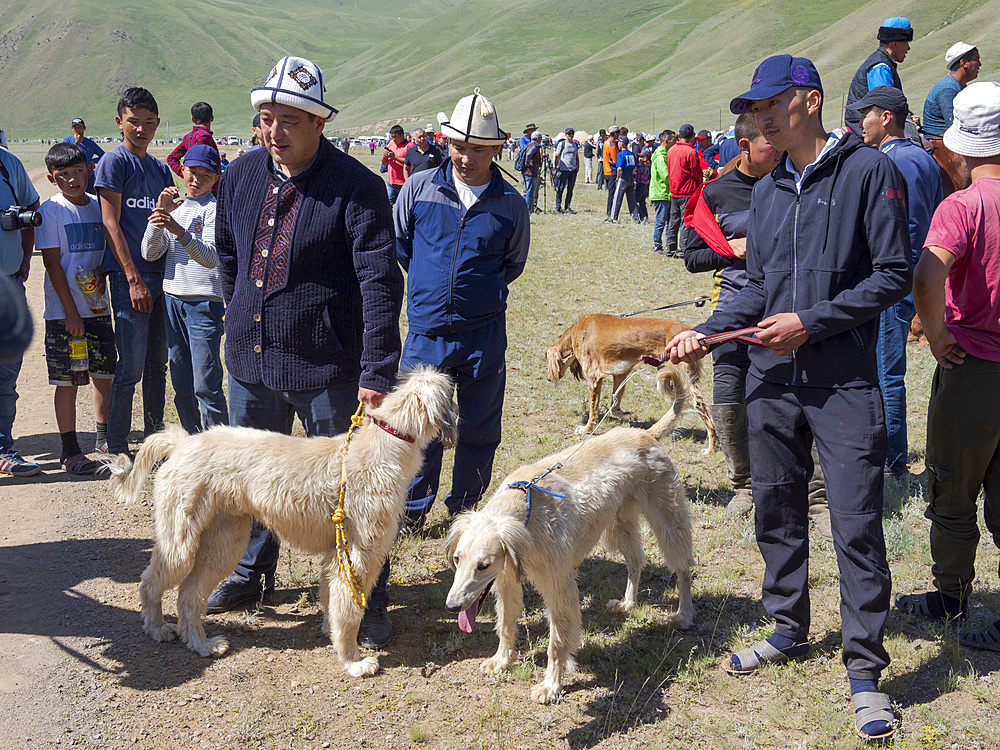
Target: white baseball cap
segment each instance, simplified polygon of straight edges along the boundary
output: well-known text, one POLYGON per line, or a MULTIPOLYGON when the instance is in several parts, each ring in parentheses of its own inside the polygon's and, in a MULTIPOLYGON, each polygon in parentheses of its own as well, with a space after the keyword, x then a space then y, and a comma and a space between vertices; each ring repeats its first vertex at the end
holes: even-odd
POLYGON ((945 54, 945 59, 946 65, 949 70, 953 69, 953 65, 961 58, 968 53, 976 49, 976 45, 971 45, 963 41, 959 41, 950 47, 945 54))
POLYGON ((943 135, 944 144, 955 153, 971 157, 991 157, 1000 155, 1000 83, 989 81, 971 83, 954 97, 953 122, 943 135))

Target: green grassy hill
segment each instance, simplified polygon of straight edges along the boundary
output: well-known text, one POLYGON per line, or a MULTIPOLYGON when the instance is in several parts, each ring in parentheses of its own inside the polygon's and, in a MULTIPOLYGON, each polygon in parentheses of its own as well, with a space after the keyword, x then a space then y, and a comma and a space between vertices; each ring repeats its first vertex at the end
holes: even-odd
POLYGON ((912 51, 899 70, 913 109, 919 112, 927 89, 944 73, 943 52, 957 39, 982 44, 983 80, 997 78, 1000 49, 989 41, 1000 39, 1000 0, 917 0, 886 2, 832 0, 819 4, 790 0, 627 0, 616 4, 595 0, 400 0, 390 5, 350 0, 173 0, 165 4, 102 0, 7 0, 0 9, 0 125, 13 137, 53 137, 67 132, 70 118, 84 116, 91 135, 114 134, 114 105, 122 88, 143 84, 157 96, 164 121, 175 134, 187 131, 190 104, 202 98, 214 104, 217 134, 245 133, 250 115, 248 92, 282 54, 300 54, 318 62, 327 74, 328 100, 341 111, 330 130, 383 132, 391 122, 427 123, 477 85, 496 102, 504 127, 517 131, 529 118, 550 132, 571 125, 589 131, 615 120, 648 131, 691 121, 698 127, 718 128, 729 123, 728 100, 745 89, 758 60, 777 51, 808 55, 817 62, 827 90, 829 121, 840 111, 839 100, 859 62, 875 47, 874 32, 887 15, 906 14, 917 29, 912 51))

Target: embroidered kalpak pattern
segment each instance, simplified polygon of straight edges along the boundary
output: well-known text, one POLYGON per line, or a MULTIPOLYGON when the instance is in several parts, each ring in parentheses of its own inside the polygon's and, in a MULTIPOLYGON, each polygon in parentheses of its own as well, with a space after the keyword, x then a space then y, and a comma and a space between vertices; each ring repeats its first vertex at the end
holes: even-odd
POLYGON ((303 91, 307 91, 319 82, 305 66, 300 66, 289 71, 288 75, 303 91))
POLYGON ((291 180, 280 181, 273 177, 266 191, 265 199, 260 212, 255 236, 253 257, 250 266, 250 278, 266 294, 282 287, 287 281, 289 251, 301 195, 291 180))

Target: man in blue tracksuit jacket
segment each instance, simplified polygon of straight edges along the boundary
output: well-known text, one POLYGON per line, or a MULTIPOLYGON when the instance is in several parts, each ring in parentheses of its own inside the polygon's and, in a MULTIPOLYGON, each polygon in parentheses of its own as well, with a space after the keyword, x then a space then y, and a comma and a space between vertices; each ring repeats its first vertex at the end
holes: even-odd
MULTIPOLYGON (((425 362, 447 371, 456 380, 459 422, 451 491, 444 501, 450 515, 475 506, 489 484, 495 451, 501 439, 501 415, 504 395, 506 336, 505 313, 509 284, 521 274, 526 261, 530 239, 527 203, 504 179, 491 161, 509 136, 499 129, 493 104, 477 92, 460 100, 450 121, 441 127, 450 140, 450 157, 441 167, 412 175, 403 186, 394 209, 398 260, 407 274, 407 302, 408 330, 401 361, 403 367, 425 362)), ((438 491, 443 447, 439 440, 426 449, 424 466, 410 488, 405 521, 411 530, 420 529, 438 491)))
POLYGON ((814 440, 826 479, 832 531, 841 577, 843 656, 850 680, 856 731, 866 738, 889 737, 896 729, 888 698, 878 691, 877 680, 889 661, 882 639, 891 586, 881 520, 886 434, 875 358, 879 313, 908 294, 912 278, 905 182, 891 159, 849 133, 839 138, 826 132, 821 123, 822 84, 811 60, 781 55, 766 59, 756 70, 750 91, 730 103, 734 113, 753 110, 760 131, 787 159, 753 188, 747 248, 747 284, 723 311, 716 311, 707 322, 671 340, 667 350, 673 361, 691 361, 708 353, 701 340, 705 335, 756 325, 762 347, 753 347, 746 385, 756 537, 766 567, 761 602, 777 623, 774 635, 728 658, 722 667, 733 674, 747 674, 765 663, 806 656, 810 622, 808 583, 807 484, 812 468, 810 447, 814 440))

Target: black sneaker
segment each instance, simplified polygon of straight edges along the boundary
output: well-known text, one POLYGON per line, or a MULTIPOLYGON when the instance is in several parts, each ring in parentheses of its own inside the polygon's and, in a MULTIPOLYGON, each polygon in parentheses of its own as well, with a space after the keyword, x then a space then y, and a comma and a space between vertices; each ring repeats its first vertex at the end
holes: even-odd
POLYGON ((273 578, 269 584, 262 587, 260 581, 243 581, 237 578, 230 576, 220 583, 210 595, 207 601, 206 612, 211 614, 224 612, 243 608, 247 608, 263 601, 265 595, 274 589, 273 578))
POLYGON ((393 627, 385 605, 369 604, 364 614, 358 633, 359 644, 364 648, 375 649, 385 646, 389 641, 393 632, 393 627))

